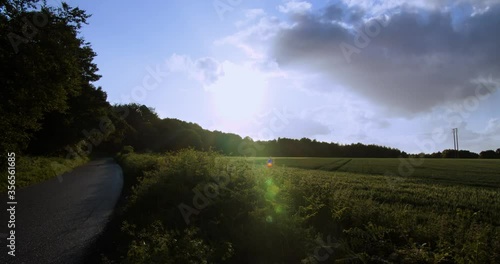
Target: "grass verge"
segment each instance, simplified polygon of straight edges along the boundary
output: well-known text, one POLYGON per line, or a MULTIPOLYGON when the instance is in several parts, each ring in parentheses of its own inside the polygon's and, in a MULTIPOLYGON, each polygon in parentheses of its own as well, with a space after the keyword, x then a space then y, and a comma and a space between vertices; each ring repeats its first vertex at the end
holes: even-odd
MULTIPOLYGON (((69 159, 53 157, 38 157, 23 156, 19 157, 16 157, 15 163, 16 177, 15 182, 16 189, 18 189, 42 182, 51 179, 85 163, 88 162, 88 158, 73 159, 69 159)), ((0 182, 0 192, 2 193, 7 191, 7 170, 3 170, 1 174, 2 179, 0 182)))

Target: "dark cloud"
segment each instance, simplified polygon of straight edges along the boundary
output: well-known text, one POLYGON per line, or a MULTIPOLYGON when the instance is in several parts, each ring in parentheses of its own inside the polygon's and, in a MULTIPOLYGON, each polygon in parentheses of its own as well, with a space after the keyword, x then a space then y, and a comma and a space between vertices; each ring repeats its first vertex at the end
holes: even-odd
POLYGON ((500 5, 490 6, 487 11, 460 19, 458 25, 452 13, 436 10, 400 9, 377 19, 367 19, 364 10, 331 6, 316 14, 310 14, 294 18, 294 27, 280 29, 276 37, 271 54, 282 68, 303 68, 324 73, 332 82, 340 84, 355 92, 402 114, 408 114, 426 111, 445 102, 459 100, 475 94, 476 84, 470 82, 476 78, 491 76, 495 79, 500 77, 500 35, 497 30, 500 26, 500 5), (352 21, 362 21, 357 24, 352 21))
POLYGON ((338 21, 342 20, 352 24, 355 24, 361 21, 361 20, 365 15, 365 11, 357 6, 350 8, 344 5, 339 4, 337 5, 332 5, 325 8, 324 9, 321 17, 327 21, 338 21))
POLYGON ((323 15, 324 18, 332 20, 337 20, 342 18, 344 14, 344 9, 338 5, 333 5, 326 8, 325 9, 323 15))

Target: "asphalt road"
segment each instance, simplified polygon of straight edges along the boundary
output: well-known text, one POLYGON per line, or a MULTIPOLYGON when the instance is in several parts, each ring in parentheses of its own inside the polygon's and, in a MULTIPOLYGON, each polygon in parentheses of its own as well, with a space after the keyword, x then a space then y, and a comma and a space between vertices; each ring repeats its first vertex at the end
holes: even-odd
POLYGON ((15 213, 16 218, 15 237, 15 257, 8 255, 7 239, 9 215, 6 194, 1 194, 0 229, 0 263, 82 263, 85 256, 107 223, 119 198, 123 185, 122 169, 111 159, 107 158, 92 161, 62 176, 62 183, 58 178, 19 190, 15 193, 17 202, 15 213))

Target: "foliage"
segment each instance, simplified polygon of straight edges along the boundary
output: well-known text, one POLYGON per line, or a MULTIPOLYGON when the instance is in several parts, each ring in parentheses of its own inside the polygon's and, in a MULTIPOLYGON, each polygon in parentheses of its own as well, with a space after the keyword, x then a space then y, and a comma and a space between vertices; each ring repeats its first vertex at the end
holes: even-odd
POLYGON ((133 187, 133 192, 127 203, 122 230, 128 236, 121 250, 126 263, 162 263, 170 260, 174 263, 196 263, 251 262, 255 263, 289 261, 306 258, 309 252, 313 250, 313 233, 308 229, 301 228, 301 220, 290 213, 285 212, 286 197, 276 198, 276 190, 269 192, 269 180, 272 176, 276 180, 273 184, 276 189, 281 177, 280 173, 264 175, 266 168, 254 168, 242 160, 225 158, 213 152, 204 153, 188 149, 174 154, 167 154, 162 156, 139 154, 123 155, 121 159, 126 177, 131 177, 131 172, 139 175, 138 184, 133 187), (199 212, 189 215, 187 223, 179 208, 181 204, 199 212), (208 199, 207 206, 197 208, 194 204, 206 198, 196 198, 198 193, 208 199), (156 165, 151 164, 156 159, 156 165))
POLYGON ((496 159, 500 158, 500 149, 497 149, 497 151, 491 150, 482 151, 479 156, 483 159, 496 159))
MULTIPOLYGON (((213 152, 205 153, 190 149, 163 155, 141 154, 122 155, 120 160, 127 178, 138 177, 122 218, 122 233, 118 255, 110 260, 131 263, 316 263, 322 262, 375 263, 498 263, 500 259, 500 194, 496 188, 484 188, 475 184, 480 178, 464 181, 464 177, 453 176, 455 165, 447 160, 434 160, 425 173, 444 170, 450 177, 437 181, 438 177, 370 175, 310 168, 335 159, 303 159, 287 158, 305 166, 311 164, 309 169, 292 168, 281 164, 288 159, 275 159, 276 166, 268 169, 261 160, 223 157, 213 152)), ((498 163, 490 163, 496 169, 490 177, 496 181, 492 186, 500 186, 498 163)), ((388 159, 376 159, 363 169, 370 172, 370 166, 388 159)), ((470 162, 486 162, 477 160, 470 162)))
POLYGON ((144 105, 131 104, 113 106, 113 112, 122 113, 124 128, 122 138, 117 144, 122 145, 132 145, 137 152, 151 151, 160 153, 170 151, 175 151, 190 147, 199 150, 213 150, 225 155, 234 156, 278 156, 283 155, 292 156, 331 157, 393 157, 406 156, 406 153, 396 149, 374 145, 364 145, 360 143, 347 145, 340 145, 336 143, 329 143, 303 138, 299 140, 284 138, 267 141, 253 141, 250 137, 243 138, 235 134, 218 131, 209 131, 202 128, 197 124, 169 118, 161 119, 153 109, 144 105))
POLYGON ((444 150, 441 155, 442 158, 479 158, 480 155, 476 153, 471 152, 466 150, 460 150, 458 151, 450 149, 446 149, 448 150, 444 150))
POLYGON ((134 153, 134 148, 132 146, 128 145, 126 146, 124 146, 121 153, 124 154, 129 154, 134 153))
MULTIPOLYGON (((88 158, 74 159, 66 159, 54 157, 38 157, 23 156, 19 157, 16 157, 16 188, 22 188, 34 184, 42 182, 60 175, 70 170, 87 162, 88 158)), ((7 181, 2 180, 0 183, 0 193, 7 191, 7 181)), ((7 170, 0 175, 3 179, 7 179, 7 170)))
POLYGON ((438 153, 415 155, 410 155, 397 149, 375 145, 367 145, 359 143, 344 145, 332 142, 321 142, 305 138, 299 139, 279 138, 275 140, 263 141, 255 141, 248 137, 243 138, 235 134, 218 131, 211 131, 204 129, 197 124, 170 118, 160 118, 153 109, 144 105, 135 104, 113 105, 113 112, 123 115, 122 124, 116 125, 123 127, 121 135, 117 135, 120 139, 116 141, 117 146, 113 149, 120 149, 124 145, 131 145, 138 152, 146 152, 150 151, 160 153, 179 150, 190 147, 199 150, 212 150, 227 156, 240 156, 251 157, 268 156, 307 157, 385 158, 412 157, 417 158, 421 156, 427 158, 454 158, 458 156, 462 158, 478 158, 480 155, 466 150, 461 150, 457 153, 453 150, 446 150, 438 153))
POLYGON ((89 124, 102 113, 102 108, 107 105, 105 93, 90 83, 98 80, 100 76, 96 74, 97 68, 92 61, 95 55, 88 43, 78 36, 78 31, 89 16, 78 8, 71 8, 66 3, 57 8, 47 6, 39 1, 2 1, 0 8, 0 83, 1 89, 0 96, 5 99, 0 106, 0 122, 2 129, 0 133, 0 150, 22 151, 35 139, 39 142, 47 139, 46 135, 51 135, 49 143, 34 149, 46 148, 54 145, 76 143, 83 137, 75 138, 75 130, 80 132, 78 124, 89 124), (66 135, 66 128, 73 132, 66 135))

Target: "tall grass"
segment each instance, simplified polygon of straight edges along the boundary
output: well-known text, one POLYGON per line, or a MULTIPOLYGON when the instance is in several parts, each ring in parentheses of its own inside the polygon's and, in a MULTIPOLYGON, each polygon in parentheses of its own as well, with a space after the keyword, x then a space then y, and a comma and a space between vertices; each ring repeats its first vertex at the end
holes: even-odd
POLYGON ((184 150, 174 154, 152 155, 127 154, 120 157, 126 178, 134 183, 123 214, 118 257, 112 257, 105 262, 143 263, 331 263, 335 261, 349 263, 500 263, 500 193, 495 189, 464 185, 442 185, 424 182, 417 177, 396 181, 393 177, 279 167, 269 168, 240 159, 222 157, 214 153, 184 150))
MULTIPOLYGON (((15 185, 17 189, 25 187, 51 179, 61 174, 71 170, 87 162, 89 158, 70 159, 51 157, 43 157, 17 156, 15 161, 16 181, 15 185)), ((7 170, 3 170, 0 176, 2 179, 0 182, 0 192, 7 192, 7 170)))

